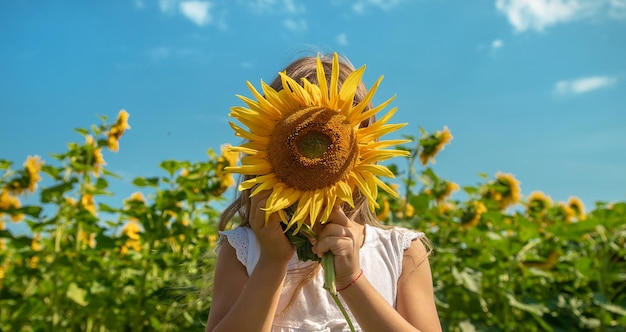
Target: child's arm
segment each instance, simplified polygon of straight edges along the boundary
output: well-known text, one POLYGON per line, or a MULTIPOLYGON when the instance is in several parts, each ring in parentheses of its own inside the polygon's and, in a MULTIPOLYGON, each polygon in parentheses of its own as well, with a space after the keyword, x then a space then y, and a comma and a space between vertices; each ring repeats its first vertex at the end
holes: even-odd
POLYGON ((284 277, 287 270, 287 263, 282 264, 270 261, 265 261, 261 258, 249 278, 243 265, 237 260, 235 250, 225 241, 219 252, 215 273, 211 308, 208 320, 206 331, 269 331, 274 317, 284 277))
POLYGON ((378 293, 363 275, 355 283, 341 292, 340 294, 363 329, 369 331, 441 331, 441 326, 437 313, 434 299, 431 273, 427 258, 424 260, 426 253, 422 242, 418 240, 413 242, 410 248, 405 251, 403 262, 403 272, 398 282, 397 303, 397 309, 395 309, 378 293), (422 262, 418 267, 415 262, 422 262))
POLYGON ((280 219, 277 214, 271 215, 266 226, 265 221, 265 213, 262 209, 270 192, 265 192, 253 197, 251 201, 251 209, 250 226, 254 232, 260 246, 260 258, 248 279, 245 267, 238 261, 235 250, 227 241, 223 242, 218 255, 215 273, 211 306, 206 331, 269 331, 271 327, 290 259, 294 256, 295 250, 284 234, 280 225, 280 219))
POLYGON ((360 275, 359 249, 363 239, 363 226, 347 218, 341 209, 336 209, 320 232, 318 241, 314 247, 315 252, 319 255, 323 255, 327 251, 331 251, 335 256, 335 267, 337 274, 337 289, 344 289, 339 293, 364 331, 441 331, 440 323, 436 310, 433 292, 431 271, 428 262, 425 249, 421 241, 413 241, 411 245, 405 252, 403 260, 403 272, 398 281, 397 310, 386 301, 371 284, 365 275, 360 275))

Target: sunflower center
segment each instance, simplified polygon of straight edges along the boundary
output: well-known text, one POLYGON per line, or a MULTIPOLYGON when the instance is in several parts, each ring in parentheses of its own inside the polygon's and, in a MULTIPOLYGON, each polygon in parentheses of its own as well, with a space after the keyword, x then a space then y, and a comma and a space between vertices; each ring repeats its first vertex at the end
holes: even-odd
POLYGON ((355 135, 352 127, 342 114, 337 111, 321 107, 311 107, 295 112, 279 121, 270 137, 268 148, 268 158, 278 178, 289 186, 301 190, 313 190, 331 186, 341 180, 345 180, 355 164, 358 156, 358 148, 355 135))
POLYGON ((296 146, 301 155, 307 158, 313 159, 318 158, 322 158, 331 146, 332 142, 328 136, 321 132, 311 131, 300 136, 296 138, 295 143, 296 146))

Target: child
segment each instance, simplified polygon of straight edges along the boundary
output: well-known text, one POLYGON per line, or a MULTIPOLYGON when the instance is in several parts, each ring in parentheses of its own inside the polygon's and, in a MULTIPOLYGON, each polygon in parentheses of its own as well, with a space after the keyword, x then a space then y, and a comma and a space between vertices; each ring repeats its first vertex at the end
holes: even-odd
MULTIPOLYGON (((283 231, 278 213, 271 214, 266 224, 264 208, 270 192, 264 191, 251 197, 249 189, 241 192, 223 214, 220 221, 220 235, 211 306, 206 331, 349 331, 348 323, 327 290, 323 288, 323 272, 318 263, 311 261, 299 261, 294 248, 283 231), (224 231, 237 214, 241 219, 239 227, 224 231)), ((317 235, 317 240, 313 240, 313 252, 321 257, 328 251, 334 253, 337 291, 357 331, 442 331, 435 305, 430 267, 428 261, 428 242, 422 233, 400 228, 382 228, 371 214, 366 197, 356 190, 354 194, 354 208, 345 203, 334 207, 326 224, 315 223, 313 230, 317 235)), ((285 68, 286 75, 299 82, 303 78, 317 85, 316 57, 303 57, 285 68)), ((340 62, 339 83, 343 82, 354 69, 345 59, 340 62)), ((367 90, 361 81, 357 89, 354 102, 358 103, 366 97, 367 90)), ((323 57, 323 65, 328 77, 331 72, 331 60, 323 57)), ((277 77, 270 86, 277 91, 282 89, 281 78, 277 77)), ((372 124, 375 119, 371 118, 361 123, 362 128, 372 124)))

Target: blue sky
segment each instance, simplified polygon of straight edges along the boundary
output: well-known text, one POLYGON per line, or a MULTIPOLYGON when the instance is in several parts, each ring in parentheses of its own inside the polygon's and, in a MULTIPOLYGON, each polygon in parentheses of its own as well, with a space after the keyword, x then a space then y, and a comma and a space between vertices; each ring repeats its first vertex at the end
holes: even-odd
POLYGON ((127 184, 135 177, 159 175, 158 164, 165 159, 205 160, 207 147, 216 150, 224 143, 239 144, 227 123, 229 107, 241 104, 234 94, 250 95, 244 83, 248 79, 258 86, 260 78, 269 82, 281 68, 299 56, 319 52, 338 52, 348 57, 357 67, 366 64, 365 82, 369 85, 381 75, 385 77, 374 102, 381 102, 395 94, 397 111, 393 121, 410 123, 400 133, 418 135, 419 125, 432 132, 448 125, 455 138, 439 156, 433 168, 441 176, 465 186, 481 182, 477 174, 513 173, 521 182, 523 195, 539 189, 560 202, 575 194, 589 206, 598 201, 626 200, 626 0, 477 0, 471 1, 421 0, 297 1, 293 0, 221 1, 138 0, 96 1, 46 1, 16 0, 0 2, 0 109, 3 125, 0 134, 0 157, 21 164, 28 155, 40 155, 51 164, 49 153, 64 152, 67 142, 83 140, 71 129, 97 123, 99 114, 114 118, 120 109, 128 110, 132 129, 122 137, 118 153, 104 152, 109 168, 125 177, 111 189, 125 197, 136 189, 127 184))

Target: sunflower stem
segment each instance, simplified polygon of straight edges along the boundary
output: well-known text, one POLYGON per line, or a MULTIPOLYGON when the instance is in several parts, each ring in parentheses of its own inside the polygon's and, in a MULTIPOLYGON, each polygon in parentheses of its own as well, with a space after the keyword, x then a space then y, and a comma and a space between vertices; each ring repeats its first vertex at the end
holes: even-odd
POLYGON ((323 256, 321 260, 321 264, 324 270, 324 288, 328 291, 340 310, 347 322, 350 328, 350 331, 354 332, 355 330, 352 322, 347 312, 342 303, 339 299, 338 294, 336 288, 336 279, 334 263, 334 254, 328 250, 323 256))

